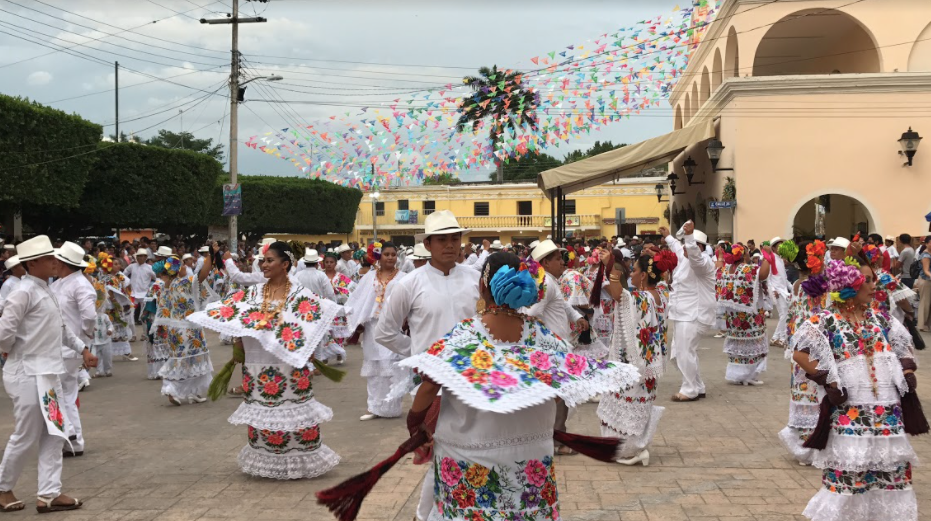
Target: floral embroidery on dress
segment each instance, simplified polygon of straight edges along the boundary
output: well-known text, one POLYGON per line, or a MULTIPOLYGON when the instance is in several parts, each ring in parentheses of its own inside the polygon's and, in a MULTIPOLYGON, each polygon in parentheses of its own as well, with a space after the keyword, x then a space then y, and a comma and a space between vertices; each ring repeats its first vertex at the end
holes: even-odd
POLYGON ((489 521, 501 519, 527 521, 559 519, 555 471, 552 457, 547 456, 540 460, 518 461, 511 464, 489 468, 477 463, 455 460, 446 456, 434 465, 436 508, 446 519, 466 519, 472 521, 489 521))
POLYGON ((292 307, 292 312, 306 322, 312 322, 320 319, 321 315, 321 308, 318 300, 306 296, 302 296, 296 299, 292 307))
POLYGON ((822 481, 825 488, 834 493, 849 495, 856 495, 875 490, 903 490, 911 487, 912 481, 911 463, 906 463, 891 471, 870 470, 862 472, 838 470, 834 469, 824 469, 822 475, 822 481))
POLYGON ((469 319, 461 323, 442 339, 431 346, 427 353, 444 361, 447 366, 462 377, 467 385, 482 395, 491 404, 506 396, 515 395, 541 385, 557 390, 568 383, 591 378, 600 371, 615 366, 608 361, 588 358, 577 354, 566 354, 565 341, 559 340, 558 351, 546 351, 534 349, 536 329, 544 327, 537 321, 528 319, 525 326, 524 339, 508 347, 497 347, 481 332, 476 329, 473 320, 469 319))
POLYGON ((274 401, 281 397, 284 393, 287 387, 284 375, 275 367, 266 367, 257 375, 256 382, 261 396, 267 400, 274 401))
POLYGON ((312 395, 313 391, 311 379, 312 371, 306 367, 298 369, 296 368, 292 371, 289 382, 293 393, 299 396, 303 396, 312 395))
POLYGON ((766 327, 765 316, 765 312, 762 308, 754 313, 740 312, 727 310, 724 313, 725 322, 729 338, 746 339, 752 339, 759 338, 765 335, 766 327))
POLYGON ((738 264, 732 273, 726 268, 717 269, 715 288, 717 303, 727 309, 749 312, 755 311, 759 304, 758 300, 763 293, 758 277, 759 273, 759 266, 748 264, 738 264))
POLYGON ((275 453, 282 453, 284 448, 288 445, 291 440, 291 432, 278 430, 276 431, 263 429, 259 431, 260 443, 264 444, 265 449, 275 453))
POLYGON ((852 436, 888 436, 902 434, 904 427, 902 421, 902 412, 899 404, 889 405, 846 405, 840 408, 835 408, 832 419, 835 433, 839 435, 852 436))
POLYGON ((321 439, 319 426, 315 425, 314 426, 296 431, 295 436, 299 444, 310 449, 316 449, 321 443, 321 439))
POLYGON ((64 418, 59 405, 56 391, 53 389, 49 389, 42 398, 43 406, 46 412, 46 415, 49 421, 61 431, 64 431, 64 418))

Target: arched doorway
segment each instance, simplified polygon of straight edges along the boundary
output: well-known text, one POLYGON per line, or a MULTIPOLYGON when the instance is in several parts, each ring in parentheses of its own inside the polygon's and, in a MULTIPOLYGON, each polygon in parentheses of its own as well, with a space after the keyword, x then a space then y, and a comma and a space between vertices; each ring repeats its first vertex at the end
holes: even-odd
POLYGON ((740 77, 739 50, 738 36, 735 29, 732 25, 729 30, 726 42, 724 65, 724 78, 740 77))
POLYGON ((828 239, 836 237, 850 237, 859 231, 863 235, 876 229, 875 222, 869 210, 865 205, 855 198, 839 194, 825 194, 805 201, 797 211, 794 217, 792 231, 795 236, 809 239, 819 235, 828 239))
POLYGON ((753 76, 821 74, 875 73, 881 71, 880 54, 873 37, 857 19, 842 11, 833 9, 808 9, 793 13, 781 19, 766 32, 756 51, 753 64, 753 76))

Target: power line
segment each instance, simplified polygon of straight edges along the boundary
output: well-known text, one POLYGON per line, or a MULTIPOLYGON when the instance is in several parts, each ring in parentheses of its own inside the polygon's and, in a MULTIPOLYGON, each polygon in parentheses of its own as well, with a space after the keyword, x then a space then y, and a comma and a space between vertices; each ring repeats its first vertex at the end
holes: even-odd
MULTIPOLYGON (((146 76, 154 78, 154 79, 147 81, 121 87, 119 88, 123 90, 138 86, 149 84, 160 81, 166 81, 166 80, 198 73, 199 72, 222 72, 226 75, 227 71, 196 70, 198 71, 191 71, 163 78, 144 74, 146 76)), ((50 104, 102 94, 114 91, 114 87, 106 90, 97 91, 90 93, 74 96, 53 101, 46 103, 50 104)), ((139 74, 139 73, 131 69, 126 69, 134 73, 139 74)), ((216 67, 217 68, 226 67, 224 65, 216 67)))

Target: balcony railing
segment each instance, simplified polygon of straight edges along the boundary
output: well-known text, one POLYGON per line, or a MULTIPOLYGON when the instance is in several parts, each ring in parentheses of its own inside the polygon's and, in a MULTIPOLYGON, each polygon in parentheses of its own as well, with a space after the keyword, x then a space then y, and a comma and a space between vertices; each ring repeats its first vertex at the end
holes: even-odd
MULTIPOLYGON (((463 216, 457 217, 459 224, 465 228, 493 230, 504 229, 547 229, 551 227, 551 217, 542 215, 502 215, 500 216, 463 216)), ((601 228, 601 219, 600 215, 566 215, 566 228, 601 228)), ((409 222, 399 222, 394 215, 377 216, 377 226, 399 226, 422 227, 426 216, 418 214, 417 223, 409 222)), ((356 221, 356 226, 368 228, 372 227, 372 217, 371 212, 360 212, 356 221)))

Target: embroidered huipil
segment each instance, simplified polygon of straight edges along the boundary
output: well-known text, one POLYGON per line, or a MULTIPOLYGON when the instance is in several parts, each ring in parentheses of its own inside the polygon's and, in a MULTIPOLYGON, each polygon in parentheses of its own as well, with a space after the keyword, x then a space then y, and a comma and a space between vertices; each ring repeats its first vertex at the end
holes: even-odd
POLYGON ((120 272, 106 274, 99 272, 98 278, 107 287, 111 301, 111 305, 108 309, 109 318, 113 326, 114 333, 111 339, 112 344, 111 351, 114 356, 126 355, 131 354, 131 348, 129 343, 133 335, 133 324, 134 320, 132 308, 133 304, 130 298, 131 291, 129 280, 120 272))
POLYGON ((725 378, 733 383, 754 380, 759 373, 765 370, 768 351, 768 343, 766 337, 765 311, 762 306, 763 292, 759 278, 759 266, 750 264, 737 264, 733 272, 729 271, 730 265, 717 270, 715 289, 718 307, 724 317, 726 328, 724 351, 729 357, 725 378))
POLYGON ((786 427, 779 432, 779 437, 788 450, 798 461, 810 464, 816 451, 802 446, 816 427, 819 414, 819 404, 824 395, 823 390, 816 384, 808 380, 803 369, 792 359, 795 343, 795 334, 799 327, 812 316, 820 313, 824 307, 825 297, 813 298, 806 295, 799 285, 793 292, 787 316, 787 331, 788 347, 785 352, 785 357, 791 361, 789 419, 786 427))
POLYGON ((428 520, 453 520, 460 521, 510 519, 528 521, 559 519, 557 486, 553 458, 553 426, 556 411, 554 399, 559 397, 572 407, 600 392, 632 386, 639 376, 633 367, 568 353, 569 344, 555 336, 540 322, 532 318, 526 319, 519 342, 504 342, 494 339, 483 326, 479 316, 462 322, 426 352, 403 361, 400 365, 423 372, 450 392, 443 392, 439 418, 434 436, 434 505, 428 520))
POLYGON ((539 319, 555 334, 560 338, 568 340, 572 335, 569 325, 576 322, 583 316, 562 297, 559 281, 553 275, 547 272, 544 279, 545 288, 542 299, 532 306, 526 309, 526 313, 539 319))
POLYGON ((284 301, 270 303, 263 312, 264 284, 259 284, 233 294, 222 301, 209 305, 205 311, 191 314, 188 320, 227 335, 242 338, 245 354, 243 377, 244 401, 228 420, 233 425, 247 425, 247 443, 239 453, 238 462, 244 473, 275 479, 298 479, 319 476, 337 465, 340 457, 322 442, 320 425, 332 419, 332 410, 315 400, 311 380, 313 371, 307 364, 325 337, 334 316, 340 311, 339 306, 314 294, 299 284, 293 284, 284 301))
POLYGON ((360 340, 364 358, 360 376, 368 379, 368 412, 383 417, 395 417, 401 414, 401 400, 385 400, 393 385, 406 377, 406 371, 399 369, 396 364, 402 356, 377 343, 375 339, 375 331, 378 319, 385 303, 385 296, 388 290, 408 275, 400 270, 386 285, 379 281, 376 270, 371 270, 360 280, 359 284, 350 296, 346 306, 352 311, 348 317, 348 329, 353 331, 362 324, 365 329, 360 340))
POLYGON ((160 279, 156 279, 151 285, 143 299, 143 311, 140 317, 145 331, 147 374, 147 379, 155 379, 159 378, 159 372, 169 356, 165 350, 163 344, 156 344, 152 325, 157 312, 159 295, 165 283, 160 279))
POLYGON ((187 317, 198 310, 201 293, 196 277, 192 279, 178 275, 160 289, 157 298, 157 308, 152 327, 154 334, 154 350, 167 354, 167 359, 160 369, 158 374, 162 379, 162 394, 182 399, 204 396, 211 381, 213 368, 202 328, 188 321, 187 317))
MULTIPOLYGON (((567 269, 559 279, 561 294, 564 300, 572 307, 590 307, 590 299, 593 288, 593 282, 579 271, 567 269)), ((607 353, 607 347, 590 323, 590 333, 591 343, 587 345, 579 344, 579 338, 582 332, 574 321, 570 325, 570 343, 580 352, 584 351, 587 355, 597 357, 605 357, 607 353)))
POLYGON ((848 398, 846 403, 832 408, 831 429, 825 449, 816 452, 812 465, 822 469, 822 487, 809 503, 803 514, 816 521, 861 521, 878 520, 914 521, 918 519, 916 498, 912 486, 912 465, 917 464, 917 457, 904 431, 900 401, 907 388, 901 364, 901 360, 913 360, 911 337, 905 327, 884 313, 868 309, 861 324, 852 324, 841 315, 827 310, 813 316, 798 328, 795 339, 796 350, 807 352, 811 360, 818 362, 818 370, 828 371, 827 381, 846 391, 848 398))
POLYGON ((897 305, 903 300, 912 304, 913 308, 917 306, 917 295, 914 290, 904 285, 899 278, 885 271, 878 271, 874 297, 871 306, 878 311, 889 313, 900 322, 904 320, 905 312, 897 305))
POLYGON ((613 390, 602 397, 597 410, 601 423, 603 436, 616 436, 626 438, 617 456, 624 458, 632 457, 649 446, 664 408, 652 405, 655 401, 657 380, 664 374, 667 355, 667 340, 666 314, 669 294, 664 284, 656 288, 659 298, 658 303, 648 291, 623 292, 616 309, 615 326, 608 360, 631 364, 640 371, 639 384, 627 390, 613 390))

